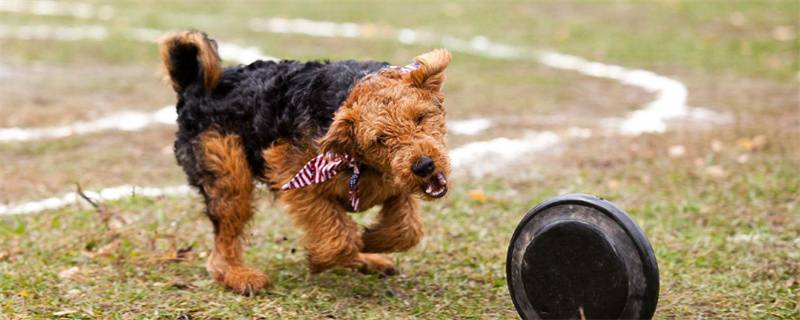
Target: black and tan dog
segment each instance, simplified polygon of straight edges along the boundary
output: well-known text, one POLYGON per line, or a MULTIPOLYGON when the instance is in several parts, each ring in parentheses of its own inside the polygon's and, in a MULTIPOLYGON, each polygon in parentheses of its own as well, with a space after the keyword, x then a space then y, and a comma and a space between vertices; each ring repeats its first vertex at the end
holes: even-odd
POLYGON ((335 266, 392 274, 396 271, 390 259, 378 254, 407 250, 415 246, 423 235, 418 200, 440 198, 447 192, 449 168, 445 142, 446 132, 444 98, 441 92, 445 70, 451 59, 449 51, 439 49, 420 55, 412 65, 400 68, 373 61, 347 61, 335 62, 259 61, 246 65, 223 68, 214 42, 203 33, 191 31, 166 35, 161 42, 161 57, 170 81, 177 94, 178 129, 175 144, 175 156, 193 186, 203 195, 215 235, 215 245, 206 268, 216 280, 237 293, 248 294, 259 291, 269 285, 268 277, 243 263, 243 231, 253 215, 254 182, 261 181, 276 193, 297 225, 305 229, 304 242, 312 272, 319 272, 335 266), (358 212, 381 205, 378 221, 362 230, 349 216, 349 212, 358 212))

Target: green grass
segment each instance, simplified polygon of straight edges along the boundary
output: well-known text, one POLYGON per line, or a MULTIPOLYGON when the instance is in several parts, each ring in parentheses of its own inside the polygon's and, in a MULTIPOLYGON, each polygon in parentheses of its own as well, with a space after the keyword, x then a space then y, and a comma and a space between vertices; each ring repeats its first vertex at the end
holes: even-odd
MULTIPOLYGON (((508 43, 536 48, 549 48, 601 60, 650 68, 686 68, 703 71, 724 72, 749 76, 765 76, 780 80, 796 79, 799 67, 800 42, 797 37, 797 17, 800 7, 798 1, 783 0, 779 1, 662 1, 640 2, 611 1, 595 2, 551 2, 511 3, 504 5, 474 2, 453 3, 436 1, 423 4, 387 3, 379 1, 365 3, 304 1, 300 2, 271 2, 260 4, 247 1, 197 4, 189 2, 116 2, 117 12, 124 12, 124 17, 114 20, 113 30, 124 31, 133 27, 168 29, 197 28, 230 40, 247 33, 247 19, 276 16, 347 22, 369 22, 400 27, 412 27, 465 37, 481 34, 508 43), (789 29, 795 35, 789 39, 775 38, 776 28, 789 29)), ((86 52, 83 44, 68 46, 57 52, 45 51, 12 41, 12 50, 29 59, 46 58, 61 61, 80 58, 86 52)), ((102 58, 116 63, 125 58, 146 59, 151 56, 141 54, 141 47, 115 39, 112 46, 87 46, 102 58)), ((301 36, 281 37, 262 35, 256 38, 262 40, 267 51, 281 57, 308 57, 309 50, 288 53, 285 48, 303 41, 301 36)), ((75 24, 87 24, 70 18, 28 17, 0 14, 5 20, 15 24, 48 21, 75 24)), ((332 56, 326 51, 324 55, 312 54, 318 58, 332 56)), ((397 46, 384 45, 395 51, 397 46)), ((100 20, 92 24, 103 24, 100 20)))
POLYGON ((505 250, 513 228, 526 211, 541 200, 564 191, 593 191, 621 204, 641 224, 657 252, 663 285, 658 317, 686 316, 780 318, 789 319, 798 316, 797 291, 797 243, 800 233, 797 216, 800 169, 777 156, 759 153, 746 165, 734 165, 722 154, 719 161, 742 173, 724 183, 697 175, 688 161, 666 161, 644 157, 615 165, 602 173, 586 169, 574 175, 547 175, 540 180, 515 182, 497 180, 462 182, 445 201, 424 205, 427 238, 417 249, 395 256, 402 275, 387 279, 341 270, 310 276, 297 240, 300 235, 286 216, 267 201, 260 202, 257 221, 252 225, 247 260, 270 275, 276 285, 266 293, 250 299, 227 293, 207 277, 201 255, 210 251, 210 225, 202 218, 199 198, 135 199, 112 203, 108 207, 130 222, 113 230, 106 229, 93 210, 70 208, 35 216, 4 218, 0 228, 0 244, 11 256, 0 264, 0 307, 6 314, 48 317, 59 311, 74 311, 77 317, 122 318, 133 315, 174 318, 186 313, 196 318, 228 317, 312 317, 330 315, 340 318, 514 318, 514 312, 506 291, 504 271, 505 250), (188 261, 174 262, 160 259, 175 249, 192 245, 193 249, 188 261), (464 191, 481 187, 491 200, 485 204, 470 200, 464 191), (107 256, 92 257, 114 240, 120 245, 107 256), (755 242, 733 242, 729 238, 738 235, 760 235, 755 242), (79 274, 62 280, 58 273, 77 266, 79 274), (643 172, 656 172, 645 189, 640 182, 643 172), (609 180, 616 180, 619 187, 609 187, 609 180))
MULTIPOLYGON (((709 1, 476 3, 294 2, 202 2, 113 1, 118 18, 106 21, 0 13, 3 25, 50 24, 105 25, 113 35, 105 41, 56 42, 1 39, 0 65, 24 70, 30 86, 18 101, 14 91, 0 97, 0 105, 25 105, 7 115, 47 114, 46 126, 58 119, 94 116, 84 108, 107 113, 117 109, 152 108, 173 102, 171 90, 158 84, 156 45, 132 41, 124 36, 131 28, 180 29, 194 26, 223 41, 260 47, 268 55, 301 59, 373 58, 399 64, 430 48, 398 45, 390 41, 331 39, 249 32, 248 19, 273 16, 374 23, 429 30, 466 38, 480 33, 496 40, 537 49, 547 48, 631 67, 644 67, 688 82, 692 101, 730 114, 735 120, 726 126, 701 123, 671 124, 668 134, 637 137, 601 136, 568 142, 559 148, 524 159, 510 168, 519 174, 480 179, 455 176, 455 187, 445 200, 424 204, 425 240, 411 252, 393 255, 402 274, 387 279, 338 269, 315 276, 308 273, 298 230, 267 194, 257 205, 258 214, 250 229, 247 261, 269 275, 276 285, 264 293, 248 299, 225 291, 208 278, 203 264, 212 244, 210 225, 202 215, 202 201, 197 197, 152 199, 134 198, 106 204, 128 222, 110 228, 85 204, 33 215, 0 217, 0 318, 357 318, 362 319, 429 318, 516 318, 505 284, 504 261, 508 241, 521 216, 538 202, 565 192, 597 193, 626 209, 644 230, 656 251, 661 274, 661 295, 656 318, 726 318, 795 319, 800 317, 800 198, 800 150, 797 105, 798 50, 796 1, 709 1), (736 140, 763 135, 768 143, 750 151, 736 140), (796 38, 787 42, 773 37, 776 27, 792 27, 796 38), (184 261, 164 260, 178 248, 193 247, 184 261), (472 200, 466 193, 482 189, 491 199, 485 203, 472 200), (671 158, 666 150, 675 145, 685 146, 686 155, 671 158), (36 110, 35 97, 45 97, 51 109, 36 110)), ((480 116, 500 119, 500 124, 482 137, 452 136, 451 148, 472 140, 518 135, 529 129, 563 130, 607 116, 618 116, 651 100, 653 95, 612 82, 546 68, 531 61, 498 61, 457 53, 447 76, 448 115, 453 119, 480 116)), ((94 188, 124 183, 168 185, 183 178, 170 153, 162 151, 171 143, 171 133, 162 127, 135 133, 101 133, 65 139, 0 145, 0 193, 20 200, 72 191, 74 180, 94 188)), ((372 212, 354 216, 364 224, 373 216, 372 212)), ((0 78, 0 84, 13 84, 14 78, 0 78)), ((37 125, 35 117, 28 117, 25 124, 37 125)))

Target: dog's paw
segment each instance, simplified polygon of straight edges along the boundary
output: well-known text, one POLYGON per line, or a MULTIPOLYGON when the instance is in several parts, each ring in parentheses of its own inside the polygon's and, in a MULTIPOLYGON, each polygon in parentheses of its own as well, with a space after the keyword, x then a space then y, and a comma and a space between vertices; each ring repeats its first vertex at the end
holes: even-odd
POLYGON ((363 273, 378 273, 382 275, 388 276, 392 276, 397 274, 398 272, 393 263, 390 259, 384 256, 379 254, 363 253, 359 253, 358 259, 359 261, 358 270, 363 273))
POLYGON ((231 267, 219 273, 214 275, 216 280, 222 284, 228 289, 234 292, 242 295, 251 296, 267 288, 270 284, 269 278, 261 272, 251 268, 240 266, 235 267, 231 267))

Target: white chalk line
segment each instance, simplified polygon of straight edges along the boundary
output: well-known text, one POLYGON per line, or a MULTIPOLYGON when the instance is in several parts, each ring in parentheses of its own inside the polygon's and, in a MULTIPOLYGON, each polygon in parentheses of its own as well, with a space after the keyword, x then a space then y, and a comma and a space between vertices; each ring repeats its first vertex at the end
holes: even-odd
POLYGON ((114 17, 114 9, 110 6, 106 5, 96 6, 90 3, 82 2, 70 2, 42 0, 35 1, 29 0, 0 0, 0 12, 27 14, 45 16, 69 16, 81 19, 92 19, 109 20, 114 17))
MULTIPOLYGON (((35 128, 24 128, 18 127, 0 128, 0 142, 25 141, 60 138, 108 130, 137 131, 153 125, 164 124, 169 125, 174 124, 176 117, 173 106, 168 106, 150 113, 138 111, 124 111, 91 121, 78 122, 63 126, 35 128)), ((0 38, 11 38, 42 40, 76 41, 83 40, 105 40, 109 35, 108 30, 102 26, 79 26, 73 27, 45 25, 12 27, 0 25, 0 38)), ((263 54, 257 47, 244 47, 220 41, 218 48, 221 56, 241 63, 248 63, 258 60, 270 60, 274 61, 280 59, 263 54)), ((489 127, 492 123, 487 119, 472 119, 463 121, 456 120, 451 123, 449 128, 454 134, 475 135, 489 127)), ((157 40, 164 32, 152 29, 139 28, 130 30, 127 36, 131 39, 144 42, 152 42, 157 40)))
POLYGON ((161 124, 174 125, 176 118, 175 106, 168 106, 151 113, 131 111, 125 111, 91 121, 81 122, 76 122, 65 126, 34 128, 0 128, 0 142, 21 141, 62 138, 77 135, 87 134, 107 130, 132 131, 137 131, 149 126, 157 124, 161 124))
MULTIPOLYGON (((141 187, 130 185, 122 185, 103 189, 96 191, 85 191, 84 193, 93 200, 100 202, 118 200, 132 196, 143 197, 158 197, 181 196, 188 194, 193 190, 187 185, 180 185, 164 187, 141 187)), ((17 204, 0 205, 0 216, 7 215, 11 215, 32 214, 47 210, 59 209, 81 201, 80 196, 75 192, 71 192, 58 197, 52 197, 44 199, 17 204)))
MULTIPOLYGON (((682 82, 646 70, 636 69, 590 61, 583 58, 551 51, 541 51, 495 42, 484 36, 476 36, 469 39, 462 39, 450 36, 438 36, 433 33, 404 28, 400 29, 372 24, 342 23, 301 19, 268 18, 250 20, 250 27, 252 31, 282 34, 297 34, 320 37, 365 38, 392 40, 405 44, 443 46, 454 51, 496 59, 531 59, 552 68, 575 71, 588 76, 610 79, 626 85, 634 86, 655 94, 657 98, 640 109, 633 112, 623 119, 601 119, 599 123, 612 123, 620 134, 636 136, 644 133, 664 133, 667 128, 666 120, 690 116, 694 118, 721 118, 716 113, 708 109, 689 108, 687 104, 688 89, 682 82)), ((481 176, 495 172, 531 153, 554 150, 564 138, 551 131, 525 133, 524 138, 512 139, 503 137, 490 140, 468 143, 452 150, 450 154, 453 167, 469 171, 472 176, 481 176)), ((592 130, 587 128, 569 127, 565 138, 584 139, 592 136, 592 130)), ((490 127, 491 122, 487 119, 473 124, 477 133, 490 127)))
MULTIPOLYGON (((622 124, 620 131, 625 134, 639 134, 645 132, 663 132, 666 128, 663 120, 685 114, 687 109, 686 102, 688 91, 681 82, 644 70, 633 70, 622 67, 587 61, 579 57, 552 52, 543 52, 533 55, 542 63, 552 67, 576 71, 587 75, 617 80, 623 83, 640 87, 657 94, 657 99, 643 108, 644 112, 631 114, 626 121, 636 122, 636 126, 622 124)), ((351 38, 368 35, 394 34, 399 42, 407 44, 417 44, 430 43, 434 38, 429 34, 407 29, 402 29, 396 32, 384 29, 350 23, 343 24, 305 20, 269 19, 266 24, 260 24, 255 19, 251 24, 251 28, 280 33, 300 33, 314 36, 351 38)), ((487 141, 469 143, 451 151, 451 159, 455 167, 461 167, 487 157, 514 159, 525 153, 540 151, 557 145, 560 139, 555 133, 547 131, 540 133, 529 133, 522 139, 499 138, 487 141)), ((439 42, 452 50, 481 55, 492 58, 513 59, 525 57, 524 52, 515 47, 491 42, 487 38, 479 36, 468 41, 451 37, 442 37, 439 42)), ((0 207, 0 212, 18 212, 31 213, 49 209, 44 203, 55 205, 63 200, 70 204, 75 195, 68 194, 60 198, 52 198, 11 207, 7 206, 0 207)), ((590 130, 578 128, 569 132, 572 137, 584 137, 592 135, 590 130)), ((487 127, 484 121, 477 121, 465 127, 487 127)), ((481 175, 494 169, 488 168, 473 173, 481 175)), ((484 129, 466 129, 465 132, 480 132, 484 129)), ((159 188, 153 188, 153 194, 159 194, 159 188)), ((90 37, 97 33, 95 29, 90 37)))
MULTIPOLYGON (((559 141, 558 135, 549 131, 540 133, 530 132, 521 139, 498 138, 493 140, 468 143, 449 152, 453 168, 469 169, 471 174, 481 176, 500 169, 509 162, 519 159, 519 154, 541 151, 556 146, 559 141), (484 161, 491 165, 474 165, 484 161)), ((179 185, 164 187, 139 187, 131 185, 122 185, 103 189, 96 191, 86 191, 85 194, 98 202, 118 200, 133 196, 148 197, 184 196, 193 190, 187 185, 179 185)), ((32 214, 47 210, 56 210, 76 203, 81 200, 77 192, 70 192, 60 196, 16 204, 0 204, 0 216, 7 215, 19 215, 32 214)))
POLYGON ((589 76, 615 80, 623 84, 637 87, 656 94, 656 99, 628 115, 618 126, 618 132, 627 135, 637 135, 645 133, 662 133, 666 131, 667 126, 665 121, 690 115, 691 111, 687 104, 688 90, 683 82, 645 70, 636 69, 590 61, 580 57, 551 51, 539 51, 492 41, 484 36, 476 36, 470 39, 464 39, 448 36, 438 36, 432 33, 404 28, 400 29, 372 24, 340 23, 325 21, 315 21, 303 19, 268 18, 270 19, 251 19, 250 30, 283 34, 298 34, 322 37, 363 38, 392 39, 404 44, 431 45, 441 45, 451 50, 496 59, 532 59, 547 66, 564 70, 571 70, 589 76))
POLYGON ((105 27, 97 25, 81 26, 59 26, 55 27, 50 25, 32 25, 18 26, 0 25, 0 39, 42 40, 74 41, 91 40, 102 40, 108 38, 109 32, 105 27))
MULTIPOLYGON (((0 128, 0 142, 25 141, 44 139, 62 138, 74 135, 92 133, 107 130, 136 131, 157 124, 174 124, 176 117, 174 107, 168 106, 150 113, 138 111, 124 111, 101 118, 90 121, 79 122, 64 126, 35 128, 22 128, 18 127, 0 128)), ((64 41, 103 40, 108 38, 110 33, 104 26, 57 26, 47 25, 25 26, 12 26, 0 25, 0 38, 12 38, 30 40, 53 40, 64 41)), ((221 41, 218 45, 219 54, 224 58, 242 63, 248 63, 258 60, 279 60, 274 57, 266 55, 259 49, 255 47, 245 47, 221 41)), ((125 35, 132 40, 144 42, 154 42, 165 33, 158 30, 140 28, 133 29, 125 35)))
MULTIPOLYGON (((522 160, 520 154, 543 151, 557 146, 560 140, 558 135, 549 131, 539 133, 535 132, 528 132, 522 139, 497 138, 492 140, 468 143, 449 152, 453 168, 469 170, 470 174, 477 176, 483 176, 502 169, 509 163, 522 160)), ((163 187, 139 187, 131 185, 122 185, 103 189, 96 191, 86 191, 85 194, 98 202, 118 200, 132 196, 145 197, 162 197, 183 196, 191 193, 192 189, 187 185, 179 185, 163 187)), ((70 192, 61 196, 48 198, 16 204, 0 204, 0 216, 33 214, 48 210, 60 209, 80 201, 79 195, 75 192, 70 192)))
MULTIPOLYGON (((175 126, 177 116, 174 105, 169 105, 152 112, 124 111, 90 121, 76 122, 68 125, 52 127, 28 128, 13 127, 7 128, 0 128, 0 142, 17 142, 64 138, 76 135, 81 135, 105 131, 138 131, 151 126, 158 125, 175 126)), ((462 135, 476 135, 491 126, 491 120, 483 118, 449 121, 448 128, 451 133, 462 135)))
POLYGON ((560 136, 550 130, 541 132, 526 132, 523 138, 514 139, 503 137, 482 141, 467 143, 450 151, 449 155, 452 168, 456 170, 467 170, 471 176, 483 176, 502 171, 508 168, 510 164, 523 161, 525 155, 548 150, 557 147, 561 141, 560 136))
MULTIPOLYGON (((97 25, 75 26, 37 25, 14 26, 10 25, 0 25, 0 38, 31 40, 81 41, 88 40, 98 41, 107 39, 111 33, 105 26, 97 25)), ((222 42, 218 44, 219 53, 223 58, 245 64, 258 60, 280 60, 265 54, 258 48, 249 46, 241 46, 230 43, 222 42)), ((162 37, 166 32, 154 29, 140 28, 136 28, 127 31, 124 35, 131 40, 151 43, 155 43, 161 35, 162 37)))

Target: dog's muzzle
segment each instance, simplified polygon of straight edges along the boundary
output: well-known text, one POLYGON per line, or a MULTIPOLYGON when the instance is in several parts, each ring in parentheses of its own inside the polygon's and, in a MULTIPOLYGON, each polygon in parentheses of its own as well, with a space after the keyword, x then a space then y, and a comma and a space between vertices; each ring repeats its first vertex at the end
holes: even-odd
POLYGON ((430 197, 437 198, 444 196, 447 192, 447 183, 446 176, 441 172, 434 174, 436 167, 434 161, 429 156, 425 156, 418 159, 412 166, 412 171, 415 175, 426 179, 422 186, 423 192, 430 197))

